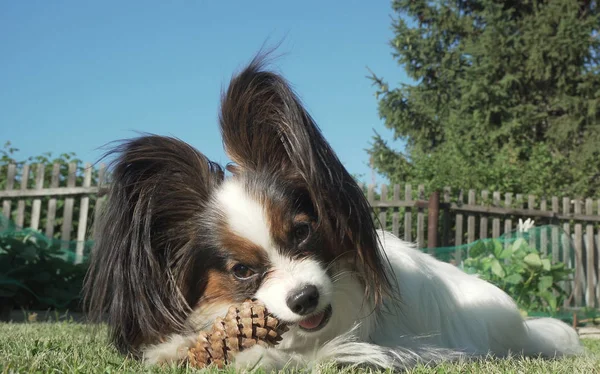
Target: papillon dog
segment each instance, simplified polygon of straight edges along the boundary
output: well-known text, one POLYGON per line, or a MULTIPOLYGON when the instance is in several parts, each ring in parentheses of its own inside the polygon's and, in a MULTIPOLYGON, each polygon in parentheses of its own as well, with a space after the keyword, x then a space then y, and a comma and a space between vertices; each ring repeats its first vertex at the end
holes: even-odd
POLYGON ((181 362, 200 331, 210 326, 216 317, 225 315, 229 306, 251 298, 263 302, 269 311, 290 327, 279 344, 271 349, 257 346, 235 355, 233 365, 240 370, 256 366, 269 371, 332 362, 338 365, 364 365, 368 367, 402 369, 421 363, 432 363, 469 357, 518 355, 552 357, 581 354, 584 350, 575 330, 556 318, 524 319, 512 298, 495 286, 418 250, 415 246, 377 228, 368 200, 354 178, 344 167, 287 81, 280 75, 267 69, 264 57, 258 56, 232 79, 222 98, 219 119, 225 150, 233 162, 224 169, 184 142, 174 138, 146 134, 115 146, 107 201, 97 226, 95 246, 85 284, 86 306, 91 317, 105 317, 112 341, 119 351, 139 358, 151 364, 181 362))

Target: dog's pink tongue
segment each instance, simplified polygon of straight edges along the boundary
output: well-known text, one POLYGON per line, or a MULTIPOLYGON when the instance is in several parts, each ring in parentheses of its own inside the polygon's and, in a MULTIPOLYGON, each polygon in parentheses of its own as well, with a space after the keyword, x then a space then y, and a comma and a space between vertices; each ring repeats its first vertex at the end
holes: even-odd
POLYGON ((319 325, 322 321, 325 313, 324 312, 313 316, 301 321, 298 323, 301 327, 309 330, 318 327, 319 325))

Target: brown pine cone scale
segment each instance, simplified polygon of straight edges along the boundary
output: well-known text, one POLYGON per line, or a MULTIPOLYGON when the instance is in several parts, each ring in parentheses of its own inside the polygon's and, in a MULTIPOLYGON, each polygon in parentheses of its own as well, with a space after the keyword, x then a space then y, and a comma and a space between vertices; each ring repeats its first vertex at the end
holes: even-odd
POLYGON ((231 306, 224 318, 219 317, 214 322, 211 330, 200 332, 195 345, 188 349, 188 362, 192 367, 203 368, 211 365, 221 368, 230 363, 234 355, 239 352, 257 345, 268 347, 278 344, 282 339, 281 335, 288 330, 288 326, 281 323, 265 309, 265 305, 247 299, 243 304, 231 306))

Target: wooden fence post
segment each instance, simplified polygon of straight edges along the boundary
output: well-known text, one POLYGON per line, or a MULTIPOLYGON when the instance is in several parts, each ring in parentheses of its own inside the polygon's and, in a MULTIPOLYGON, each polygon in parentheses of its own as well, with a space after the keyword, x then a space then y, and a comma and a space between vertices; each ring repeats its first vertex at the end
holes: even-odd
MULTIPOLYGON (((399 217, 398 208, 393 208, 392 219, 392 232, 395 236, 399 236, 399 228, 400 226, 399 221, 399 217)), ((401 200, 400 197, 400 186, 396 184, 393 188, 393 201, 397 201, 401 200)))
MULTIPOLYGON (((19 199, 17 202, 17 213, 15 222, 17 227, 24 227, 25 219, 25 209, 26 203, 25 199, 19 199)), ((29 164, 24 164, 21 170, 21 174, 20 191, 24 191, 27 190, 27 186, 29 177, 29 164)))
MULTIPOLYGON (((595 267, 596 267, 595 254, 594 226, 591 222, 586 225, 585 240, 584 246, 586 257, 586 289, 585 294, 586 306, 593 308, 597 306, 596 301, 595 288, 597 281, 595 267)), ((585 200, 585 214, 590 216, 593 215, 593 200, 589 198, 585 200)))
MULTIPOLYGON (((425 248, 425 239, 424 235, 425 227, 423 207, 419 207, 417 210, 417 245, 421 248, 425 248)), ((418 185, 418 200, 422 201, 425 200, 425 196, 424 185, 418 185)))
MULTIPOLYGON (((54 226, 56 215, 57 200, 56 197, 51 197, 48 202, 47 214, 46 221, 46 227, 45 234, 48 238, 52 238, 54 233, 55 228, 54 226)), ((52 168, 51 181, 50 188, 56 188, 59 186, 60 168, 60 164, 54 163, 52 168)))
MULTIPOLYGON (((457 213, 456 216, 455 242, 454 245, 457 246, 461 246, 463 243, 463 213, 457 213)), ((460 264, 462 260, 462 254, 461 250, 455 250, 455 258, 456 264, 460 264)), ((464 202, 463 190, 461 189, 459 193, 457 206, 461 207, 464 202)))
MULTIPOLYGON (((576 221, 574 227, 574 237, 575 259, 575 264, 574 299, 577 307, 583 306, 584 296, 584 291, 583 287, 585 282, 585 278, 583 264, 583 235, 581 222, 576 221)), ((574 201, 574 212, 578 215, 582 214, 582 201, 577 197, 574 201)))
MULTIPOLYGON (((38 230, 39 225, 40 221, 41 207, 41 198, 39 197, 34 198, 32 206, 31 221, 30 227, 35 230, 38 230)), ((45 165, 42 163, 38 163, 37 166, 35 180, 35 190, 42 190, 44 186, 44 181, 45 165)))
MULTIPOLYGON (((566 220, 563 224, 564 235, 562 235, 562 239, 561 243, 563 247, 563 256, 562 260, 568 268, 574 268, 576 263, 571 261, 571 228, 570 221, 566 220)), ((563 197, 562 205, 563 211, 563 215, 569 215, 570 213, 571 202, 569 197, 563 197)), ((565 282, 564 287, 565 291, 569 294, 573 291, 575 282, 578 281, 575 279, 569 282, 565 282)), ((564 307, 569 307, 572 303, 571 297, 564 299, 564 307)))
MULTIPOLYGON (((7 176, 5 190, 9 191, 13 189, 16 172, 16 165, 12 163, 8 165, 7 172, 7 176)), ((3 200, 3 214, 5 218, 10 219, 11 217, 11 199, 3 200)))
POLYGON ((449 236, 451 228, 450 225, 450 211, 451 195, 451 191, 450 187, 444 187, 444 195, 443 199, 445 204, 443 213, 442 224, 441 246, 445 247, 449 246, 449 236))
MULTIPOLYGON (((472 213, 468 216, 467 221, 467 225, 468 225, 467 229, 468 235, 467 243, 473 243, 475 240, 475 234, 476 218, 474 213, 472 213)), ((468 204, 471 208, 472 207, 476 205, 476 199, 475 190, 471 189, 468 193, 468 204)))
MULTIPOLYGON (((408 242, 412 242, 412 207, 406 207, 405 212, 404 218, 405 222, 404 227, 404 239, 408 242)), ((405 200, 408 204, 413 200, 412 195, 412 186, 409 184, 405 184, 405 200)))
MULTIPOLYGON (((387 207, 382 207, 379 214, 378 219, 381 226, 381 230, 386 231, 387 229, 387 207)), ((384 203, 388 201, 388 196, 387 185, 383 184, 382 183, 380 195, 380 200, 383 204, 384 203)))
POLYGON ((436 190, 436 191, 431 194, 429 199, 428 206, 428 246, 430 253, 434 254, 437 247, 438 231, 439 210, 440 198, 440 192, 436 190))

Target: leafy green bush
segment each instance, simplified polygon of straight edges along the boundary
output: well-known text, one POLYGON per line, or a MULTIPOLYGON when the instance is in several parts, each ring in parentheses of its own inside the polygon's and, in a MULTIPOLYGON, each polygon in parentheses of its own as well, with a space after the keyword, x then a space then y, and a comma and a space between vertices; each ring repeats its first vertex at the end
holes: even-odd
POLYGON ((0 304, 5 312, 15 308, 39 310, 51 309, 72 310, 78 310, 80 305, 80 294, 83 280, 87 268, 87 264, 75 264, 65 258, 67 253, 59 241, 48 239, 32 231, 23 230, 7 233, 0 233, 0 304))
POLYGON ((479 241, 470 248, 469 256, 464 262, 465 271, 472 274, 477 274, 483 279, 491 282, 513 297, 522 310, 555 313, 568 295, 562 287, 561 282, 567 281, 574 270, 566 268, 564 263, 552 264, 551 260, 541 253, 534 247, 530 246, 525 238, 522 237, 507 245, 498 240, 479 241))

